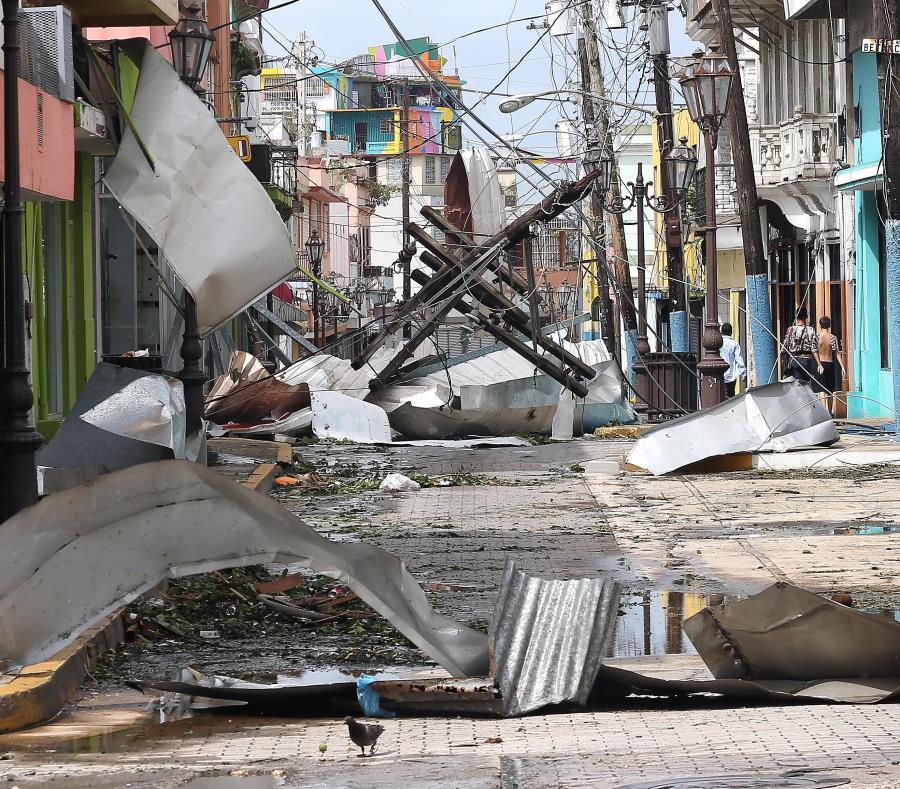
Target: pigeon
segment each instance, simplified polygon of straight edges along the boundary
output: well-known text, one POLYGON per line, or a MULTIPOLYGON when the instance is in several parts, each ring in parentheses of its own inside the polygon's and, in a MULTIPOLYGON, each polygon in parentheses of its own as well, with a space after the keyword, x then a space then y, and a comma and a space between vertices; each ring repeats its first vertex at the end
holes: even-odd
POLYGON ((366 757, 365 748, 369 746, 369 756, 374 753, 376 743, 379 737, 384 732, 384 727, 377 724, 366 724, 356 721, 352 716, 348 716, 344 720, 348 727, 349 735, 352 742, 357 746, 361 748, 361 756, 366 757))

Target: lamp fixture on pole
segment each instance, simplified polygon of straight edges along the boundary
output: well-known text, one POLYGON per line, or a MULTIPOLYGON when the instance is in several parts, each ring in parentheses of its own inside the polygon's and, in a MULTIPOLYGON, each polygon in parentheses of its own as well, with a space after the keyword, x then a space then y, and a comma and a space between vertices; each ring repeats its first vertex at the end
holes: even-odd
POLYGON ((319 237, 317 229, 313 228, 309 237, 305 244, 308 262, 314 277, 312 284, 312 301, 314 344, 320 347, 320 321, 319 288, 316 279, 321 273, 321 265, 325 242, 319 237))
MULTIPOLYGON (((650 189, 654 182, 644 180, 642 163, 638 162, 635 180, 626 184, 624 190, 626 197, 618 194, 612 202, 603 205, 603 210, 615 214, 623 214, 635 207, 636 211, 638 288, 637 303, 638 332, 635 347, 640 362, 651 350, 647 335, 646 300, 645 206, 662 215, 677 211, 685 199, 696 168, 697 159, 693 149, 686 145, 688 139, 682 138, 680 145, 672 149, 666 157, 663 166, 667 167, 670 182, 674 185, 676 198, 673 204, 666 204, 664 195, 652 195, 650 189)), ((597 180, 604 189, 603 194, 608 191, 610 175, 616 169, 610 157, 592 161, 592 166, 601 173, 597 180)))
POLYGON ((718 52, 718 47, 711 46, 708 52, 698 51, 694 53, 694 63, 688 67, 680 81, 689 112, 703 133, 705 146, 705 228, 704 232, 706 271, 706 321, 702 340, 704 355, 697 368, 701 375, 701 406, 708 409, 724 400, 724 374, 728 366, 719 354, 723 341, 718 320, 717 252, 717 221, 715 199, 715 153, 718 141, 718 132, 725 115, 733 77, 733 73, 726 57, 718 52))
POLYGON ((183 82, 193 89, 197 88, 204 76, 215 39, 206 21, 201 15, 202 7, 195 2, 183 7, 184 15, 169 34, 172 52, 174 68, 183 82))
MULTIPOLYGON (((174 67, 180 78, 190 89, 197 90, 206 70, 214 38, 206 22, 201 15, 201 6, 195 2, 183 8, 184 16, 170 33, 174 67)), ((178 376, 184 387, 186 422, 186 431, 189 436, 201 429, 205 398, 203 389, 207 378, 201 367, 203 348, 197 324, 196 302, 185 287, 183 299, 184 317, 184 327, 180 354, 182 361, 182 369, 178 376)))

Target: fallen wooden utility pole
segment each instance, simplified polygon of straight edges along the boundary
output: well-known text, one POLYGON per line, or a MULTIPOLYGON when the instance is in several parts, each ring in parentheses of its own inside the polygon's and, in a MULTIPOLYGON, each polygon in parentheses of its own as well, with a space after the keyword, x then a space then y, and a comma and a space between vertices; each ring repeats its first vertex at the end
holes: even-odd
MULTIPOLYGON (((552 358, 541 354, 485 315, 467 301, 462 295, 454 301, 454 308, 460 312, 473 318, 482 328, 496 339, 524 357, 540 370, 580 397, 586 397, 589 391, 582 381, 567 374, 564 367, 557 366, 552 358)), ((414 281, 423 286, 427 284, 430 278, 422 270, 414 270, 410 273, 414 281)), ((591 367, 591 375, 595 373, 591 367)))
MULTIPOLYGON (((502 311, 504 321, 528 336, 548 353, 557 357, 581 376, 590 379, 596 375, 594 369, 577 356, 541 333, 539 325, 534 325, 529 316, 517 307, 504 295, 492 285, 482 280, 471 283, 468 287, 469 294, 480 302, 490 311, 502 311)), ((420 256, 421 260, 434 270, 439 272, 443 270, 444 262, 440 257, 424 251, 420 256)), ((411 229, 414 235, 419 231, 424 232, 419 228, 411 229)), ((467 293, 460 293, 458 298, 462 299, 467 293)))
MULTIPOLYGON (((592 171, 577 182, 560 187, 507 226, 479 245, 468 249, 459 259, 451 257, 473 282, 480 278, 481 271, 492 266, 492 256, 484 256, 489 250, 493 253, 509 248, 530 235, 532 222, 547 222, 586 196, 598 174, 592 171)), ((447 299, 445 303, 438 311, 423 322, 396 355, 370 384, 374 389, 383 386, 413 354, 415 350, 437 327, 442 319, 452 311, 452 299, 447 299)), ((446 287, 434 286, 434 290, 425 296, 412 297, 404 303, 394 321, 402 323, 404 319, 428 300, 438 298, 437 292, 445 291, 446 287)), ((372 355, 386 340, 391 333, 383 329, 351 363, 354 369, 360 369, 372 355)), ((456 278, 463 276, 455 269, 457 265, 446 265, 456 278)), ((442 269, 435 279, 441 278, 446 274, 442 269)), ((451 254, 444 249, 444 254, 451 254)))
MULTIPOLYGON (((462 232, 457 229, 446 217, 431 206, 423 206, 420 211, 421 215, 456 242, 456 246, 466 251, 474 247, 474 243, 462 232)), ((491 267, 497 277, 522 295, 527 295, 529 289, 527 281, 514 272, 500 265, 491 267)))
POLYGON ((776 360, 776 342, 773 331, 768 278, 768 262, 764 253, 763 236, 743 87, 732 20, 730 0, 712 0, 713 9, 718 21, 720 36, 724 50, 734 75, 727 109, 740 217, 745 261, 748 323, 753 342, 753 354, 757 385, 769 383, 777 379, 776 360))
MULTIPOLYGON (((400 369, 407 360, 411 359, 416 349, 432 335, 443 321, 453 310, 458 288, 465 288, 478 279, 488 266, 490 260, 501 252, 501 242, 495 242, 493 246, 474 255, 461 266, 462 270, 452 272, 453 276, 434 298, 439 304, 425 317, 420 320, 411 336, 368 384, 373 391, 383 388, 400 369)), ((444 282, 445 275, 437 275, 444 282)))

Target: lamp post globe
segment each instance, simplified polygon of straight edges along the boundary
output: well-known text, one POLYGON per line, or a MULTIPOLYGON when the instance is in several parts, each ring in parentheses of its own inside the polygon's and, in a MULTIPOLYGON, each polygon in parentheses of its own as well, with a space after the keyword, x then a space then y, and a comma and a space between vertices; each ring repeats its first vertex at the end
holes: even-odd
POLYGON ((318 275, 321 270, 321 265, 325 242, 319 237, 317 229, 314 228, 305 244, 309 263, 312 269, 314 274, 318 275))
POLYGON ((687 137, 681 137, 678 145, 672 148, 666 158, 666 164, 669 182, 679 200, 683 199, 693 182, 697 166, 697 157, 693 147, 689 146, 687 137))
POLYGON ((686 70, 680 81, 686 105, 693 120, 703 128, 717 131, 725 116, 727 108, 727 103, 734 75, 727 58, 719 52, 717 46, 711 46, 707 53, 697 50, 694 54, 694 61, 686 70))
POLYGON ((185 8, 185 14, 169 34, 174 66, 182 81, 195 90, 204 76, 215 39, 207 23, 201 16, 201 5, 192 3, 185 8))

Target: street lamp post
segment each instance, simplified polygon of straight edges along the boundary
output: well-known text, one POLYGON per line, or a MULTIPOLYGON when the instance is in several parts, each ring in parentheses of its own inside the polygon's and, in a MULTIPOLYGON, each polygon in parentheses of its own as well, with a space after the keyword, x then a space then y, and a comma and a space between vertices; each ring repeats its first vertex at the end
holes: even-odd
POLYGON ((5 63, 4 98, 4 147, 5 175, 3 211, 3 275, 0 284, 2 288, 2 314, 0 351, 0 402, 0 523, 35 502, 38 496, 35 455, 43 440, 32 424, 30 414, 34 400, 26 362, 26 330, 21 253, 21 232, 23 213, 20 190, 19 118, 18 113, 19 15, 18 0, 3 0, 3 48, 5 63))
MULTIPOLYGON (((182 82, 194 90, 198 89, 205 73, 214 39, 206 21, 201 16, 201 6, 195 2, 183 8, 184 15, 169 34, 173 58, 173 64, 182 82)), ((198 330, 196 304, 192 294, 185 288, 183 299, 184 328, 180 353, 182 361, 182 369, 178 376, 184 387, 186 422, 186 431, 189 436, 201 429, 205 398, 203 389, 206 381, 206 376, 200 364, 203 352, 202 343, 198 330)))
POLYGON ((309 264, 314 277, 312 284, 312 300, 314 343, 319 348, 321 338, 319 316, 320 312, 319 305, 319 290, 317 280, 321 273, 321 262, 325 244, 323 240, 319 237, 317 229, 313 228, 309 238, 305 244, 309 264))
POLYGON ((717 221, 715 201, 715 153, 717 146, 719 129, 724 118, 733 75, 727 59, 714 45, 706 54, 699 50, 694 53, 695 61, 686 71, 680 81, 688 110, 703 132, 706 156, 705 210, 706 214, 705 241, 706 275, 706 316, 703 340, 704 355, 698 366, 701 377, 701 408, 710 408, 724 400, 724 374, 728 366, 719 354, 723 341, 718 321, 717 254, 717 221))
POLYGON ((574 286, 569 284, 568 280, 563 280, 556 290, 555 295, 557 304, 562 314, 562 320, 567 320, 571 304, 576 294, 576 290, 574 286))
MULTIPOLYGON (((637 235, 638 291, 637 302, 638 334, 635 345, 639 361, 651 350, 647 333, 646 302, 646 279, 645 210, 647 206, 657 213, 666 214, 678 210, 685 197, 697 164, 696 156, 691 148, 686 145, 686 138, 681 138, 680 145, 671 149, 664 162, 670 182, 674 187, 676 199, 671 205, 666 205, 664 196, 650 194, 650 188, 653 182, 644 180, 642 163, 638 162, 635 181, 627 184, 628 200, 618 197, 610 204, 602 206, 604 210, 616 214, 624 214, 633 208, 637 209, 637 235)), ((601 171, 600 182, 608 184, 613 168, 611 159, 600 159, 596 165, 601 171)))

